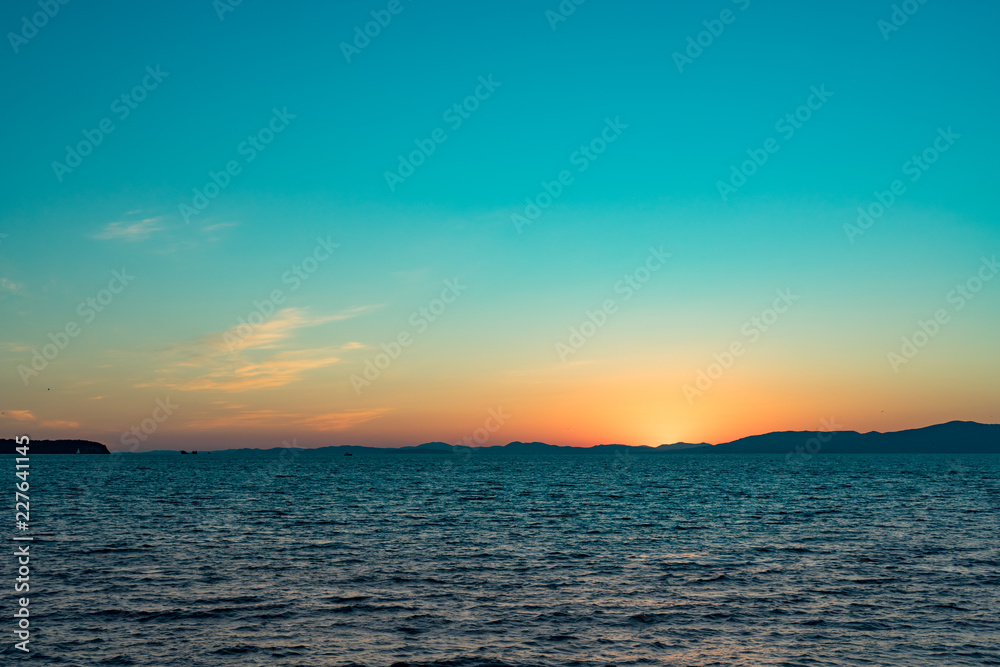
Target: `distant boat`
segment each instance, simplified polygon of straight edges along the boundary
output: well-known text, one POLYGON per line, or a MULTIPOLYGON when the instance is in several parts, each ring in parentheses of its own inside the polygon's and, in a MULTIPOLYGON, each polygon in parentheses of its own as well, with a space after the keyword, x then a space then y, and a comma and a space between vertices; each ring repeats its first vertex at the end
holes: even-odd
POLYGON ((353 454, 349 452, 345 453, 344 452, 344 456, 353 456, 353 454))
POLYGON ((179 452, 183 455, 184 454, 188 454, 188 452, 184 450, 182 450, 179 452))
POLYGON ((198 454, 198 451, 197 450, 193 450, 191 453, 192 454, 196 454, 194 455, 198 454))

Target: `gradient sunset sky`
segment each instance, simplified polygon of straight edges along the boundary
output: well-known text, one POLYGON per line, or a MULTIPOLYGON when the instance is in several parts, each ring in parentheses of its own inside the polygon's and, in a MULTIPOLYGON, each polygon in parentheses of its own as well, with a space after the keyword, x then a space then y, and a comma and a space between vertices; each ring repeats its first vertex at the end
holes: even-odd
MULTIPOLYGON (((991 263, 1000 251, 997 205, 999 6, 986 2, 928 2, 894 26, 892 2, 586 2, 558 21, 559 2, 359 2, 287 4, 182 0, 168 3, 68 3, 28 38, 7 38, 3 60, 5 160, 0 163, 0 401, 2 436, 81 437, 128 450, 121 434, 155 415, 158 399, 178 406, 137 449, 363 445, 409 445, 434 440, 457 443, 486 425, 491 409, 507 416, 485 445, 530 439, 565 445, 721 442, 765 431, 820 429, 825 418, 848 430, 895 430, 955 419, 1000 422, 1000 282, 991 263), (401 333, 412 342, 367 385, 356 380, 401 333), (68 172, 67 153, 106 119, 115 128, 68 172), (613 311, 579 349, 559 347, 610 299, 613 311), (238 172, 196 215, 184 209, 231 162, 238 172), (896 200, 859 233, 850 226, 898 179, 896 200), (695 394, 685 391, 736 343, 744 353, 695 394), (249 334, 239 324, 277 289, 284 301, 249 334), (558 195, 529 225, 516 222, 546 182, 558 195), (35 375, 24 371, 73 323, 80 329, 35 375), (362 48, 346 49, 373 14, 392 19, 362 48), (435 150, 400 183, 400 158, 417 150, 417 141, 435 150), (763 153, 766 160, 736 188, 732 169, 763 153), (901 339, 922 330, 934 331, 909 359, 901 339), (259 150, 246 141, 264 128, 279 129, 259 150), (111 299, 92 313, 86 299, 111 299)), ((19 35, 39 4, 18 0, 0 9, 3 32, 19 35)))

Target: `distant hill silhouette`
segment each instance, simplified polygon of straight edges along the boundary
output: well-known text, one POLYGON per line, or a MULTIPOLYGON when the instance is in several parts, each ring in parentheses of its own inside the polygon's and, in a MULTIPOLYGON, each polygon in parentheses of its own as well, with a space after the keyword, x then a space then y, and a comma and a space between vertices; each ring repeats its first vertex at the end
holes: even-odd
MULTIPOLYGON (((620 451, 694 455, 731 454, 785 454, 814 440, 820 444, 820 451, 831 454, 840 453, 892 454, 899 453, 1000 453, 1000 425, 981 424, 976 422, 954 421, 927 427, 887 433, 875 432, 861 433, 854 431, 796 431, 776 432, 748 437, 716 445, 705 443, 678 443, 661 445, 657 447, 604 444, 588 448, 559 446, 538 442, 527 443, 516 441, 501 446, 477 447, 472 449, 485 451, 542 452, 571 451, 576 452, 611 452, 620 451)), ((410 451, 423 448, 429 451, 451 452, 458 448, 444 443, 426 443, 415 447, 392 449, 388 451, 410 451)))
POLYGON ((675 451, 696 449, 701 448, 714 447, 708 443, 697 443, 699 444, 686 443, 680 442, 682 443, 664 444, 657 447, 656 450, 661 451, 675 451))
MULTIPOLYGON (((505 445, 474 447, 437 442, 391 448, 354 445, 343 445, 314 448, 282 448, 259 449, 251 448, 219 450, 215 454, 294 452, 319 452, 326 451, 383 454, 415 454, 442 455, 471 451, 501 453, 556 453, 587 454, 625 452, 656 455, 785 454, 804 448, 811 453, 843 454, 852 453, 875 454, 930 453, 950 454, 967 453, 1000 453, 1000 425, 961 421, 895 432, 817 431, 785 431, 752 436, 716 445, 705 443, 684 443, 664 444, 656 447, 615 444, 602 444, 591 447, 559 446, 541 442, 511 442, 505 445)), ((159 450, 145 454, 178 454, 173 450, 159 450)), ((13 452, 12 445, 1 451, 13 452)), ((51 441, 56 442, 86 442, 82 441, 51 441)), ((88 443, 102 448, 98 443, 88 443)))
POLYGON ((403 451, 405 450, 419 453, 424 452, 432 453, 445 451, 450 452, 461 446, 455 446, 442 442, 430 442, 414 446, 407 446, 398 448, 398 450, 403 451))
POLYGON ((953 421, 947 423, 916 429, 885 433, 875 432, 861 433, 854 431, 810 432, 779 432, 748 437, 696 451, 708 453, 785 453, 803 445, 813 438, 820 442, 822 453, 881 453, 885 454, 910 453, 1000 453, 1000 425, 987 425, 974 422, 953 421))
MULTIPOLYGON (((45 454, 110 454, 106 446, 97 442, 82 440, 30 440, 28 455, 45 454)), ((0 439, 0 454, 17 454, 15 448, 19 446, 14 439, 0 439)))

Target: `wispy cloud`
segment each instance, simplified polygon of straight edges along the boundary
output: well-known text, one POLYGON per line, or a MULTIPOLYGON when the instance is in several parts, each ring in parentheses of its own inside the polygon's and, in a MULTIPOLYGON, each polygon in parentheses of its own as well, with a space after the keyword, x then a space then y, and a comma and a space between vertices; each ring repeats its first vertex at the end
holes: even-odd
POLYGON ((22 292, 22 285, 14 282, 6 278, 0 278, 0 291, 5 291, 10 292, 16 294, 22 292))
POLYGON ((165 229, 160 223, 163 217, 154 217, 136 221, 123 221, 108 223, 101 232, 94 234, 91 238, 102 240, 120 240, 128 242, 132 242, 146 240, 153 232, 165 229))
POLYGON ((312 415, 302 420, 305 425, 316 430, 344 430, 377 418, 391 409, 387 408, 376 408, 365 410, 354 410, 332 413, 312 415))
POLYGON ((251 349, 273 349, 300 329, 353 318, 370 312, 379 306, 364 306, 350 309, 332 315, 322 316, 311 316, 304 309, 294 308, 287 308, 280 311, 270 320, 256 327, 252 333, 244 338, 240 337, 239 325, 225 332, 212 336, 215 342, 224 344, 228 351, 251 349))
POLYGON ((271 359, 258 362, 244 362, 218 369, 200 377, 180 382, 173 387, 182 390, 212 390, 232 392, 279 387, 287 385, 298 380, 305 372, 334 364, 340 361, 338 357, 330 355, 328 350, 322 349, 279 352, 271 359))
POLYGON ((54 420, 49 420, 45 421, 41 421, 39 424, 40 427, 53 429, 60 428, 70 429, 71 428, 79 428, 80 424, 76 421, 54 420))
POLYGON ((205 335, 194 341, 173 346, 161 352, 165 359, 155 382, 136 386, 143 387, 162 387, 187 391, 237 392, 282 387, 300 380, 305 373, 340 362, 338 353, 344 349, 336 346, 301 349, 285 349, 300 330, 331 322, 349 319, 369 312, 378 306, 362 306, 329 315, 313 315, 304 309, 287 308, 280 311, 245 338, 241 338, 239 328, 205 335))
POLYGON ((204 233, 209 233, 223 229, 238 226, 238 222, 222 222, 204 226, 200 229, 204 233))
POLYGON ((34 416, 32 412, 28 410, 7 410, 0 413, 0 419, 11 420, 18 422, 31 422, 36 423, 40 428, 57 429, 62 429, 79 428, 80 422, 63 420, 40 420, 34 416))
POLYGON ((221 222, 206 224, 200 228, 200 232, 205 235, 202 239, 207 243, 218 243, 226 237, 225 231, 232 228, 237 227, 239 223, 231 221, 226 222, 221 222))
POLYGON ((22 422, 27 421, 36 421, 35 416, 28 410, 8 410, 1 412, 0 417, 22 422))

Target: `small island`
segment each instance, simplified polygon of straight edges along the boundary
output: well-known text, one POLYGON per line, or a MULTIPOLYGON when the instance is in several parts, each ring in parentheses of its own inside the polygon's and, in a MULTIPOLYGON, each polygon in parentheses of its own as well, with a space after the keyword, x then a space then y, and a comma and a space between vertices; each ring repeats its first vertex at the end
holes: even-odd
MULTIPOLYGON (((97 442, 84 440, 31 440, 28 445, 30 454, 110 454, 108 448, 103 444, 97 442)), ((15 448, 19 446, 14 439, 0 439, 0 454, 17 455, 15 448)))

